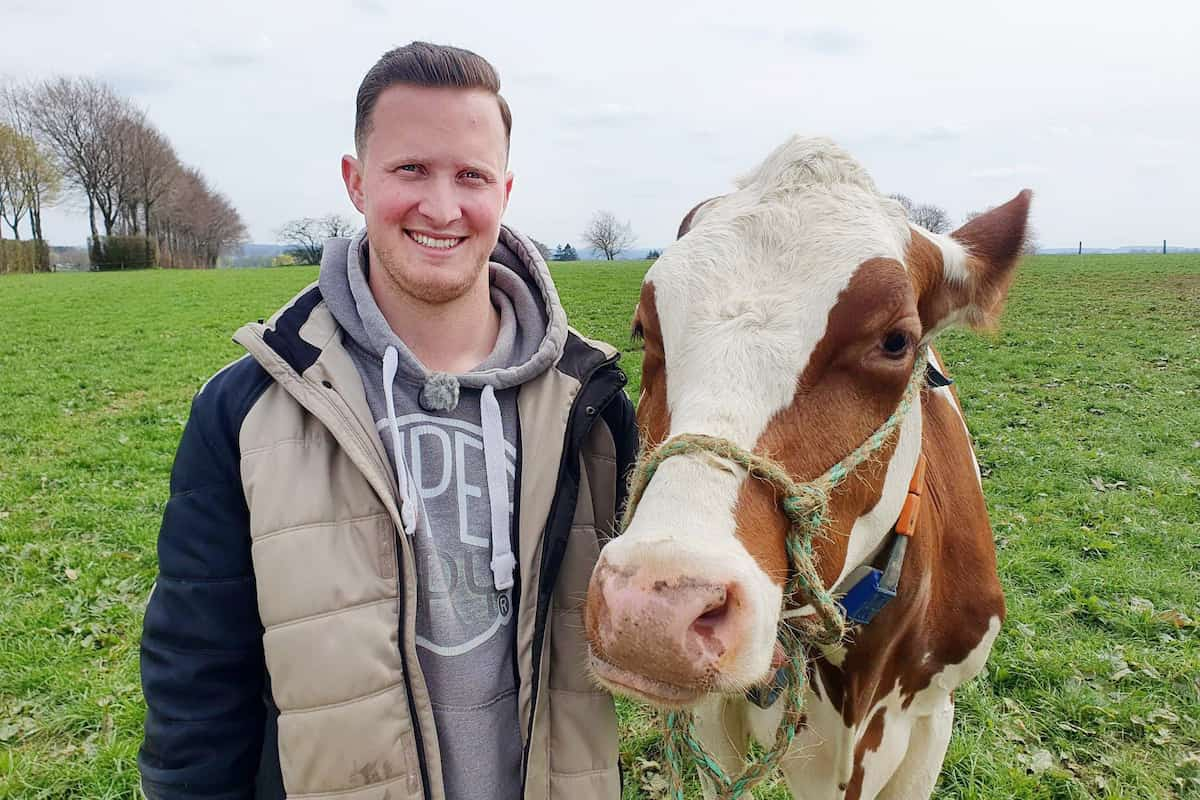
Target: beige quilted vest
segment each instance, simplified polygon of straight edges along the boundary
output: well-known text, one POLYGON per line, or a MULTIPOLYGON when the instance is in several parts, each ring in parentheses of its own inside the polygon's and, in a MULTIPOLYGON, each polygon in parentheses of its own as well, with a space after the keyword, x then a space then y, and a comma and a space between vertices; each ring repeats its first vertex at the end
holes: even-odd
MULTIPOLYGON (((358 374, 342 346, 339 331, 323 304, 318 304, 300 334, 323 353, 299 376, 263 341, 264 325, 246 325, 235 337, 275 379, 242 425, 241 470, 250 516, 252 550, 267 667, 279 716, 280 765, 288 797, 357 800, 443 799, 440 765, 433 717, 415 649, 416 574, 410 544, 400 535, 394 478, 374 428, 358 374), (430 786, 423 786, 422 760, 430 786)), ((614 440, 603 422, 597 422, 584 449, 581 486, 568 546, 554 593, 539 664, 532 663, 542 532, 553 500, 569 410, 580 385, 576 379, 553 368, 520 389, 521 453, 519 552, 522 587, 518 619, 521 730, 527 737, 526 798, 615 798, 619 795, 615 712, 611 698, 588 681, 581 605, 601 541, 613 527, 616 472, 614 440), (539 673, 536 707, 532 690, 534 669, 539 673)), ((612 356, 609 346, 588 342, 612 356)))

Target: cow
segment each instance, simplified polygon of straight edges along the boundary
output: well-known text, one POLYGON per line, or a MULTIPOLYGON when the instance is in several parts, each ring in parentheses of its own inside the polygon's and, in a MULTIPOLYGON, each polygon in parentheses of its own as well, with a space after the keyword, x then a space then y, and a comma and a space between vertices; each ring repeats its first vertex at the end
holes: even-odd
MULTIPOLYGON (((619 535, 604 545, 592 576, 584 611, 591 674, 604 689, 663 708, 690 710, 701 745, 729 775, 736 774, 752 740, 769 747, 786 710, 767 690, 790 654, 781 651, 779 631, 816 611, 814 593, 798 597, 785 591, 795 567, 786 544, 792 524, 781 509, 778 486, 748 474, 748 458, 776 465, 800 486, 809 486, 874 436, 879 445, 828 491, 822 527, 811 540, 811 566, 847 621, 845 635, 810 646, 801 725, 779 763, 793 796, 805 799, 927 798, 933 791, 951 735, 955 688, 981 672, 1006 613, 979 470, 959 402, 930 340, 949 325, 989 328, 997 319, 1023 248, 1031 196, 1029 189, 944 236, 910 224, 898 203, 880 194, 863 166, 828 139, 793 138, 776 149, 728 194, 704 202, 687 214, 677 239, 646 273, 634 317, 634 333, 644 344, 643 380, 637 412, 645 453, 688 437, 726 443, 728 450, 691 450, 657 461, 619 535), (853 610, 846 603, 859 589, 869 596, 853 610)), ((702 774, 709 797, 715 785, 702 774)))

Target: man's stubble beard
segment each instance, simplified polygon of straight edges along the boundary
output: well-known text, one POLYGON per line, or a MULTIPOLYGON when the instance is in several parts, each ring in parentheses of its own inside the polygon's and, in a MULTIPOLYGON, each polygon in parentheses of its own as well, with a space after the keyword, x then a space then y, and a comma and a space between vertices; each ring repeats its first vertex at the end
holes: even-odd
POLYGON ((452 284, 441 280, 428 280, 429 275, 419 274, 415 275, 407 274, 399 266, 400 262, 388 248, 380 247, 372 243, 371 250, 377 264, 390 287, 402 295, 407 296, 427 305, 442 305, 457 299, 465 294, 474 286, 480 275, 487 267, 488 263, 487 259, 483 259, 473 272, 467 274, 464 280, 452 284))

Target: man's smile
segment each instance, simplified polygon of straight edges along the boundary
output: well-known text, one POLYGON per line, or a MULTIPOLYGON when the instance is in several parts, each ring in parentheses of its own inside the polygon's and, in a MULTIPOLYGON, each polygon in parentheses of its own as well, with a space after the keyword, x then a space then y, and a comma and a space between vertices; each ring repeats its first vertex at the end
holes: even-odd
POLYGON ((455 247, 465 240, 466 237, 457 237, 437 236, 406 229, 405 234, 422 247, 439 250, 447 250, 455 247))

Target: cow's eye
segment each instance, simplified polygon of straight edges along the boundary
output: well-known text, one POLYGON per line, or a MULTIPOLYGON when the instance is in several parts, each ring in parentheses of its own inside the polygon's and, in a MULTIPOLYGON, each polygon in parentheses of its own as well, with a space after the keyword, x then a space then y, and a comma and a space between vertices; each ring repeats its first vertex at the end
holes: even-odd
POLYGON ((888 333, 883 339, 881 344, 884 354, 891 358, 897 359, 907 354, 910 344, 910 337, 906 333, 896 330, 888 333))

